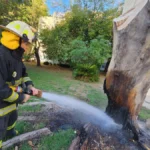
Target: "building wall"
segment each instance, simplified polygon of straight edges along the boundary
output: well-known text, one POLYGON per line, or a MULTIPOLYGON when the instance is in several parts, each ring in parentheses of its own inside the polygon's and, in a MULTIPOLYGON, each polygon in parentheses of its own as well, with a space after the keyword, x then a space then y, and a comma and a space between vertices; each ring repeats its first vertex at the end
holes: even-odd
MULTIPOLYGON (((45 16, 40 18, 39 21, 39 25, 38 32, 40 33, 41 30, 44 29, 48 28, 50 31, 52 28, 56 28, 55 27, 58 23, 64 19, 65 14, 63 13, 54 13, 53 16, 45 16)), ((45 51, 45 49, 42 45, 39 50, 39 54, 40 56, 41 62, 49 61, 51 63, 56 63, 57 61, 48 60, 46 57, 46 54, 42 51, 45 51)))

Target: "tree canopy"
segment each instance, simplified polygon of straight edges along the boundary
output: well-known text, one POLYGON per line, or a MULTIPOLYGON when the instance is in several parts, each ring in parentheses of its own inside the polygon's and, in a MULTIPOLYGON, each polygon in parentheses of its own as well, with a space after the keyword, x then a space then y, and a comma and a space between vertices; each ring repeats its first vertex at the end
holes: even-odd
POLYGON ((36 28, 38 27, 38 22, 40 17, 48 15, 48 10, 44 0, 25 0, 27 1, 21 0, 15 0, 11 1, 5 0, 0 0, 0 24, 6 25, 7 24, 11 21, 18 20, 24 21, 29 24, 36 28))
MULTIPOLYGON (((64 19, 51 30, 45 28, 41 33, 41 39, 46 49, 46 53, 49 59, 53 60, 57 60, 61 63, 69 64, 72 67, 78 72, 78 71, 82 74, 80 70, 85 70, 82 72, 87 72, 88 69, 91 70, 90 67, 94 68, 93 72, 98 73, 94 70, 97 68, 98 69, 101 65, 103 63, 111 56, 112 38, 113 19, 118 16, 120 12, 115 8, 108 9, 101 11, 95 11, 75 4, 71 7, 71 11, 68 11, 65 15, 64 19), (79 67, 81 69, 76 69, 79 67)), ((94 81, 96 79, 99 77, 94 77, 94 81)), ((79 73, 75 73, 76 76, 79 73)))

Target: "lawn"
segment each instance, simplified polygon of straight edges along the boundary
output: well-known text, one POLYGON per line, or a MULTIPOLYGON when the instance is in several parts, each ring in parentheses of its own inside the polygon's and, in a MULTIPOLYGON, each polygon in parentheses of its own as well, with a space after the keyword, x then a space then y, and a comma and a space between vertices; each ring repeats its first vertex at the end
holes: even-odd
MULTIPOLYGON (((105 108, 107 104, 107 99, 105 94, 104 96, 102 89, 102 85, 104 78, 103 74, 100 79, 99 83, 87 83, 73 79, 71 70, 55 66, 47 67, 49 66, 37 67, 32 64, 26 64, 27 70, 30 77, 33 81, 34 82, 34 86, 44 91, 51 92, 56 92, 60 94, 63 94, 73 96, 99 108, 104 109, 106 109, 105 108)), ((72 141, 75 136, 74 130, 72 129, 68 129, 66 130, 61 130, 57 132, 52 136, 42 137, 40 139, 36 139, 32 140, 33 144, 40 150, 66 150, 72 141)), ((42 128, 47 126, 47 122, 40 122, 36 123, 28 121, 29 122, 23 121, 18 121, 16 125, 16 129, 18 130, 20 134, 28 132, 42 128)), ((33 114, 31 115, 36 115, 41 111, 42 107, 41 105, 33 106, 25 106, 21 105, 19 106, 19 110, 18 112, 19 116, 33 114)), ((33 149, 29 146, 28 142, 25 142, 20 144, 19 149, 22 150, 28 150, 33 149)), ((40 99, 36 97, 31 97, 30 101, 28 102, 39 101, 43 101, 43 99, 40 99)), ((10 148, 10 150, 14 149, 10 148)))
MULTIPOLYGON (((105 94, 103 93, 102 86, 104 78, 103 74, 100 78, 100 79, 99 83, 87 83, 73 79, 72 77, 71 70, 65 69, 58 67, 49 67, 51 68, 46 67, 42 68, 33 66, 34 65, 27 65, 28 71, 28 73, 30 77, 33 81, 35 86, 36 87, 44 91, 51 92, 56 92, 60 94, 71 95, 69 96, 74 96, 82 100, 84 100, 90 104, 91 104, 100 108, 103 109, 106 107, 107 103, 107 98, 105 94)), ((33 97, 31 100, 37 99, 33 97)))
MULTIPOLYGON (((100 75, 100 81, 97 83, 87 83, 73 79, 71 70, 63 68, 56 66, 50 66, 36 67, 35 65, 31 64, 26 64, 29 76, 33 80, 35 87, 36 87, 44 91, 51 92, 55 92, 76 97, 92 105, 104 110, 107 104, 107 98, 103 91, 102 87, 104 79, 104 75, 100 75)), ((35 139, 32 141, 35 146, 40 150, 66 150, 75 136, 73 129, 69 129, 67 130, 61 130, 57 132, 52 136, 43 137, 39 139, 35 139)), ((34 130, 42 128, 47 126, 47 122, 41 122, 35 123, 22 121, 18 121, 16 127, 20 134, 34 130)), ((20 106, 19 109, 19 115, 23 115, 27 113, 26 112, 34 114, 39 113, 42 108, 41 104, 36 106, 20 106)), ((149 110, 143 108, 140 113, 140 119, 144 120, 150 117, 149 114, 150 114, 150 110, 149 110)), ((32 149, 27 142, 25 142, 20 144, 20 150, 28 150, 32 149)), ((31 97, 30 102, 35 101, 43 101, 43 99, 40 99, 35 97, 31 97)))

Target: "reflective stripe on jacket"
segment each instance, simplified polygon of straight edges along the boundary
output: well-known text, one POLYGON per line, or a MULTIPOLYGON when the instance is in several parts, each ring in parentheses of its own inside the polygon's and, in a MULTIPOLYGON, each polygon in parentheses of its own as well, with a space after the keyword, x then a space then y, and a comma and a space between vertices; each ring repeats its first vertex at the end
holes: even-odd
POLYGON ((2 45, 0 45, 0 116, 7 114, 7 112, 10 112, 14 110, 15 109, 17 109, 13 107, 16 105, 16 103, 20 103, 22 102, 24 98, 24 94, 23 93, 19 93, 19 94, 15 92, 10 88, 9 87, 10 85, 15 86, 16 86, 20 85, 24 83, 27 85, 25 86, 32 85, 32 81, 31 80, 26 72, 26 69, 22 61, 22 59, 23 49, 21 48, 16 49, 18 50, 12 51, 2 45), (15 105, 13 105, 14 103, 15 105))

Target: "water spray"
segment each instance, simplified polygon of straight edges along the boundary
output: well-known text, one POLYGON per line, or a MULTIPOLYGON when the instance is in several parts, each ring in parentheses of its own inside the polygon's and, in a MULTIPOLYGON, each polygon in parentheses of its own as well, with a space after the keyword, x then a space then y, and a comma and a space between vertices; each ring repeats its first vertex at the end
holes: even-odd
MULTIPOLYGON (((101 110, 82 101, 76 98, 69 96, 65 95, 61 95, 56 93, 42 92, 44 91, 39 90, 37 95, 34 95, 35 96, 39 98, 41 98, 45 99, 45 100, 50 102, 54 102, 59 105, 63 107, 67 110, 67 109, 73 111, 74 115, 77 119, 80 119, 83 123, 83 121, 88 122, 90 122, 94 124, 98 125, 104 129, 109 130, 113 128, 118 128, 118 125, 114 122, 112 118, 111 118, 105 113, 101 110)), ((15 91, 19 93, 23 93, 22 92, 26 94, 33 95, 33 91, 29 88, 13 87, 9 87, 11 88, 15 91)))
POLYGON ((116 129, 120 128, 120 126, 114 122, 112 118, 111 118, 105 113, 101 110, 82 101, 76 98, 70 96, 62 95, 55 93, 42 92, 41 94, 40 92, 41 97, 47 101, 54 102, 59 105, 65 108, 65 109, 69 109, 69 110, 73 111, 74 115, 76 118, 86 122, 90 122, 94 124, 98 125, 104 129, 105 130, 111 131, 113 132, 116 129), (113 128, 113 131, 112 130, 113 128))

